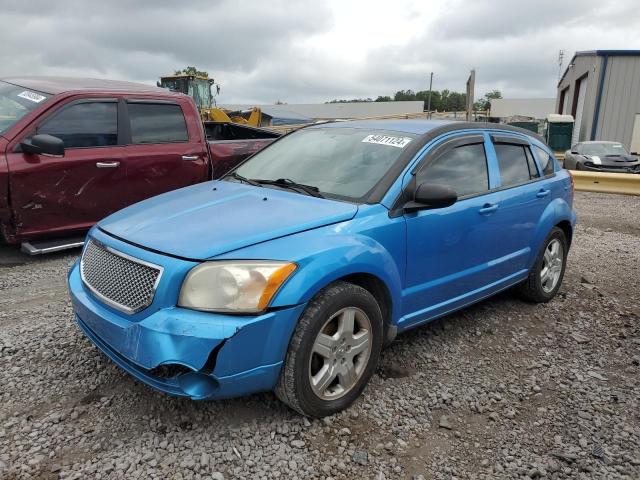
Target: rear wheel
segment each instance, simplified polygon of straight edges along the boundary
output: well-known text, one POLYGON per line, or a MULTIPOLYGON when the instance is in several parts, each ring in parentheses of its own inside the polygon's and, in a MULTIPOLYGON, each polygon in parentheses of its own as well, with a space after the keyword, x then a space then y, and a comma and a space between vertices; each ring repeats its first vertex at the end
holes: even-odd
POLYGON ((344 282, 336 282, 323 290, 309 303, 294 332, 276 390, 277 396, 292 408, 307 416, 320 417, 333 414, 349 406, 362 392, 376 368, 382 344, 383 323, 380 308, 374 297, 366 289, 344 282))
POLYGON ((563 278, 566 265, 566 259, 568 251, 566 237, 561 228, 554 227, 547 237, 533 267, 530 272, 528 278, 517 287, 520 294, 525 300, 538 303, 547 302, 551 300, 557 293, 560 287, 563 278))

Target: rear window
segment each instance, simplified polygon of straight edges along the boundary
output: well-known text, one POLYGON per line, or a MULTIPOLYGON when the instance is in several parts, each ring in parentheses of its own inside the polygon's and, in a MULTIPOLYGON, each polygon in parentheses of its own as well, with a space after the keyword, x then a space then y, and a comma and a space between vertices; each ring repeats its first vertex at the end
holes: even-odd
POLYGON ((525 148, 521 145, 503 144, 495 144, 495 148, 500 171, 501 183, 503 187, 513 186, 528 182, 532 177, 529 167, 528 160, 525 152, 525 148))
POLYGON ((184 142, 188 141, 188 134, 185 119, 180 106, 172 104, 129 103, 128 107, 131 129, 131 139, 133 144, 167 143, 176 142, 184 142))

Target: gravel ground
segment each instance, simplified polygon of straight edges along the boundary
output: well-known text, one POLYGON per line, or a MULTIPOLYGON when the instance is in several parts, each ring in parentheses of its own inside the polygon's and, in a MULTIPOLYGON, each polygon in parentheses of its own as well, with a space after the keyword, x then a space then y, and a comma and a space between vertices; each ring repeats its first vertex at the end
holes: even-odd
POLYGON ((640 478, 640 197, 578 193, 575 201, 580 218, 560 295, 548 305, 526 305, 507 293, 405 334, 383 352, 381 366, 361 399, 350 410, 323 420, 306 420, 283 406, 269 393, 227 401, 198 403, 164 396, 137 382, 113 365, 81 335, 73 322, 65 287, 65 274, 78 252, 30 259, 5 246, 0 253, 0 478, 172 478, 176 479, 291 478, 453 479, 536 478, 640 478))

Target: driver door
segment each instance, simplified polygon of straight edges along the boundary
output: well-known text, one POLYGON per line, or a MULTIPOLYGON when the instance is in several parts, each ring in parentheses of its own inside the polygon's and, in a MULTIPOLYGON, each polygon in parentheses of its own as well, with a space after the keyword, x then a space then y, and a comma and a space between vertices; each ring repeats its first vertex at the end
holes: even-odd
POLYGON ((501 277, 498 223, 500 214, 499 192, 492 191, 484 135, 469 135, 446 141, 430 151, 414 171, 416 185, 424 183, 446 185, 458 193, 458 201, 449 207, 427 210, 405 214, 407 229, 407 263, 403 321, 408 326, 434 318, 491 292, 492 283, 501 277))
POLYGON ((124 207, 125 170, 121 164, 123 148, 118 142, 118 101, 115 97, 77 100, 67 103, 39 122, 35 130, 27 134, 49 134, 62 139, 65 145, 65 155, 61 158, 54 158, 42 155, 26 154, 20 150, 19 143, 25 136, 9 148, 8 158, 10 173, 10 183, 15 214, 16 234, 21 237, 55 233, 70 234, 85 230, 105 216, 124 207))

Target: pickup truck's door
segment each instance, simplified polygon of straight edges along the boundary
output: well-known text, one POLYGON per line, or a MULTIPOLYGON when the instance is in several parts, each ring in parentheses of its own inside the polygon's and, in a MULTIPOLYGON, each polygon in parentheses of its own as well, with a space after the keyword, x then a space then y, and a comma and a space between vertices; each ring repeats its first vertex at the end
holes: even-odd
POLYGON ((10 174, 10 188, 16 236, 36 236, 41 233, 51 234, 61 230, 69 234, 87 229, 102 218, 124 206, 123 196, 113 193, 125 187, 125 171, 122 167, 123 147, 119 146, 118 131, 118 101, 114 98, 72 100, 56 109, 36 124, 35 129, 17 139, 7 148, 7 157, 10 174), (19 142, 35 133, 55 135, 65 142, 65 155, 61 158, 21 153, 19 142))
POLYGON ((195 108, 185 111, 191 105, 158 100, 127 100, 126 105, 130 137, 125 148, 127 180, 126 202, 130 204, 162 193, 205 181, 209 178, 209 157, 200 118, 195 108))

